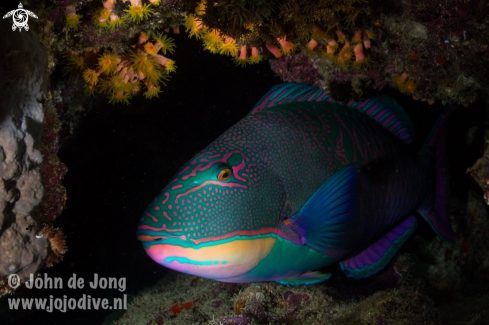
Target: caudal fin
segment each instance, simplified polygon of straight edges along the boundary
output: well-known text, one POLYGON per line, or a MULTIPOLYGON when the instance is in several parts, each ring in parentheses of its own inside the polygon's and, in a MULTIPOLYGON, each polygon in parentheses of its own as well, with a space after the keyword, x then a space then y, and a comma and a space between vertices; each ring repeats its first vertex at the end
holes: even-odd
POLYGON ((453 105, 445 109, 434 126, 429 137, 423 146, 422 153, 430 158, 431 162, 431 166, 430 171, 435 173, 433 192, 427 198, 418 212, 422 215, 438 235, 447 241, 452 241, 456 239, 456 235, 452 229, 449 217, 449 202, 450 194, 449 188, 450 184, 449 179, 449 173, 447 163, 447 126, 449 118, 457 106, 453 105))

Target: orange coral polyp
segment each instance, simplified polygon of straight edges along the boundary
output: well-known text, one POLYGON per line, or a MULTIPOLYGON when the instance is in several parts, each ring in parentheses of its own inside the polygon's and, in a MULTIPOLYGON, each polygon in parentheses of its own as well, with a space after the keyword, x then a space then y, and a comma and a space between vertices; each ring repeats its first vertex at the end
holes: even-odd
POLYGON ((327 49, 327 53, 332 54, 334 54, 336 51, 338 47, 338 45, 336 41, 335 40, 331 40, 328 42, 327 49))
POLYGON ((316 40, 312 39, 308 42, 307 47, 308 49, 312 50, 317 47, 318 43, 316 40))
POLYGON ((243 45, 241 48, 240 52, 239 59, 244 60, 248 59, 247 58, 247 54, 246 45, 243 45))
POLYGON ((143 32, 142 32, 139 37, 139 44, 142 44, 146 42, 147 40, 148 42, 149 36, 147 33, 143 32))
POLYGON ((353 50, 355 55, 355 61, 357 62, 361 62, 365 60, 365 56, 363 52, 363 47, 361 43, 360 43, 356 45, 355 46, 353 50))
POLYGON ((357 30, 355 33, 354 38, 353 36, 353 41, 356 45, 357 44, 362 42, 362 32, 361 30, 357 30))
POLYGON ((338 38, 338 43, 344 43, 346 40, 346 36, 341 30, 338 30, 337 29, 336 34, 338 38))
POLYGON ((267 49, 277 58, 279 58, 283 55, 282 54, 276 45, 270 44, 266 44, 267 49))
POLYGON ((340 51, 336 60, 341 66, 346 66, 352 58, 352 53, 349 42, 346 42, 342 49, 340 51))
POLYGON ((281 37, 283 38, 277 38, 277 39, 281 46, 284 53, 287 54, 291 53, 295 48, 295 44, 291 43, 286 40, 286 36, 281 37))
POLYGON ((410 93, 414 93, 416 90, 416 83, 414 81, 410 80, 406 81, 406 82, 404 86, 405 92, 410 93))
POLYGON ((147 54, 154 55, 158 52, 158 50, 155 45, 150 42, 149 42, 144 45, 144 49, 147 54))

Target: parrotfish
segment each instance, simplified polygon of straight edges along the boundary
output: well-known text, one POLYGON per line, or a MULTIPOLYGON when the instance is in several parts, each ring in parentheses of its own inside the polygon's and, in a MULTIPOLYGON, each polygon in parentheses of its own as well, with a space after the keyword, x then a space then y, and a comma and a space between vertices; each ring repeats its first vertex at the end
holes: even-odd
POLYGON ((331 276, 322 269, 333 263, 339 263, 347 277, 364 278, 382 270, 414 231, 418 217, 422 216, 439 236, 448 241, 456 239, 448 218, 448 183, 446 161, 446 127, 450 108, 442 114, 420 152, 413 149, 413 129, 411 121, 401 106, 388 96, 379 93, 362 102, 339 103, 320 89, 305 85, 289 83, 275 86, 256 104, 248 115, 229 129, 177 171, 176 175, 147 208, 139 222, 138 235, 147 254, 156 262, 170 269, 224 282, 247 282, 276 281, 286 284, 310 284, 322 282, 331 276))

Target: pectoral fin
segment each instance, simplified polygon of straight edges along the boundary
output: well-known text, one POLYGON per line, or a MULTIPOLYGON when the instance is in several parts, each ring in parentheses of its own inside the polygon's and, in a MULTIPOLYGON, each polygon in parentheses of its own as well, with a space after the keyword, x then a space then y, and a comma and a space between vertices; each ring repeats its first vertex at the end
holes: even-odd
POLYGON ((279 283, 285 285, 306 285, 317 284, 322 282, 330 278, 332 274, 328 273, 324 273, 317 271, 310 271, 312 272, 307 272, 295 277, 292 277, 284 279, 277 281, 279 283))
POLYGON ((348 232, 348 224, 352 217, 356 215, 358 207, 359 191, 359 176, 360 172, 356 164, 352 164, 345 167, 331 177, 315 192, 298 212, 290 218, 290 225, 301 238, 303 243, 321 252, 326 252, 331 248, 342 246, 348 232))

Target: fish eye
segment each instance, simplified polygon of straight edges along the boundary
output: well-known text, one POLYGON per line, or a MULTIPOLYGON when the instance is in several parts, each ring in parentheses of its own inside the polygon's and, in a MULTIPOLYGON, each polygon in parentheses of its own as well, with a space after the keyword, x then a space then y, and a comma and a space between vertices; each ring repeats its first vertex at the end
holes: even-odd
POLYGON ((226 181, 230 178, 232 173, 230 168, 224 168, 219 172, 218 177, 217 175, 218 180, 222 181, 226 181))

